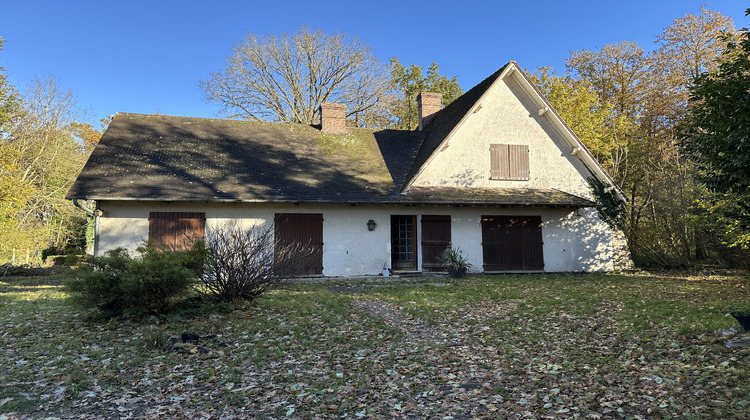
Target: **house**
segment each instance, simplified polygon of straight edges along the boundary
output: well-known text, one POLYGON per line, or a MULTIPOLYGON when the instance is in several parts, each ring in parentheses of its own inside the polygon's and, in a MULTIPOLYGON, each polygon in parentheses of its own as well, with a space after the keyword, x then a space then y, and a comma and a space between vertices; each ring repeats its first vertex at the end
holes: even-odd
POLYGON ((419 97, 420 129, 413 131, 389 130, 376 131, 346 127, 343 105, 323 104, 320 127, 301 125, 117 113, 68 194, 68 199, 96 201, 96 254, 118 247, 133 249, 146 240, 160 244, 175 244, 186 231, 201 233, 232 221, 243 226, 264 225, 274 230, 277 243, 312 244, 316 263, 306 274, 329 276, 374 275, 387 267, 395 271, 416 272, 444 270, 437 259, 447 247, 459 247, 477 272, 582 272, 614 270, 629 258, 622 234, 599 219, 588 179, 603 183, 613 195, 624 201, 621 191, 514 62, 509 63, 441 110, 440 95, 423 92, 419 97))

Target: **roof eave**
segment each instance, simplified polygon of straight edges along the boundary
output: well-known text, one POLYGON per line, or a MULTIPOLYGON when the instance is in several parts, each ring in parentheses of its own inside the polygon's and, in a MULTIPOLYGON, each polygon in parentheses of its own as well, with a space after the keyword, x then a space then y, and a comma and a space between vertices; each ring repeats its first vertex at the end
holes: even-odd
POLYGON ((494 207, 515 207, 536 208, 540 207, 547 208, 587 208, 596 206, 594 202, 588 203, 519 203, 487 202, 468 202, 446 201, 402 201, 397 204, 420 205, 440 205, 461 206, 494 207))
POLYGON ((541 100, 540 110, 546 107, 549 112, 545 112, 544 115, 551 115, 547 118, 558 130, 562 134, 567 137, 570 142, 572 147, 580 147, 579 158, 593 176, 608 187, 612 187, 615 192, 616 198, 623 202, 628 201, 623 192, 620 188, 583 143, 575 133, 565 122, 549 101, 529 79, 525 73, 515 61, 511 63, 524 82, 523 86, 534 92, 536 97, 541 100))
POLYGON ((438 205, 461 206, 471 206, 520 207, 541 207, 564 208, 579 208, 594 207, 596 203, 590 202, 536 203, 520 202, 491 202, 447 200, 406 200, 400 197, 366 200, 362 199, 350 200, 322 200, 288 199, 271 200, 255 199, 220 198, 205 198, 196 197, 192 198, 154 197, 142 198, 128 197, 80 196, 82 197, 65 197, 70 199, 101 201, 144 202, 186 202, 225 203, 278 203, 291 204, 295 203, 316 204, 347 204, 351 205, 360 204, 413 205, 438 205))

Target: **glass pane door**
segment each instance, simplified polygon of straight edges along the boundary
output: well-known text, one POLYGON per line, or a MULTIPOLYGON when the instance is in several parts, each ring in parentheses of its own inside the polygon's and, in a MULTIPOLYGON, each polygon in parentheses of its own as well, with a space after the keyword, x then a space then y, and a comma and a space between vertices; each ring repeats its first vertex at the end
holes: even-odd
POLYGON ((397 215, 393 215, 391 219, 392 259, 392 268, 395 270, 417 270, 416 240, 416 216, 411 215, 407 216, 397 215))

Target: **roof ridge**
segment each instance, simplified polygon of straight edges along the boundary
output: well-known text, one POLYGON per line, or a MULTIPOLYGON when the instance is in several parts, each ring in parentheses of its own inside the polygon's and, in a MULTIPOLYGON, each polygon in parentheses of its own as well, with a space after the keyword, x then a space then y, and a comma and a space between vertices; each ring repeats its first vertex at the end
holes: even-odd
POLYGON ((449 135, 452 131, 464 118, 473 107, 506 69, 510 65, 515 62, 511 61, 486 78, 459 97, 443 109, 437 112, 432 120, 425 128, 426 136, 422 141, 416 154, 411 163, 409 172, 402 188, 402 192, 409 186, 435 151, 449 135))

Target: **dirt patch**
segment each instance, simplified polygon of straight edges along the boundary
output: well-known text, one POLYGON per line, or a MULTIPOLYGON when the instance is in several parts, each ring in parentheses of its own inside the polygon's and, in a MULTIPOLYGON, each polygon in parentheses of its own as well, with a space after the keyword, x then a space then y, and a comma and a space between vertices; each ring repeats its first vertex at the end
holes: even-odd
MULTIPOLYGON (((427 342, 452 346, 464 346, 473 347, 471 343, 462 338, 460 344, 455 342, 459 332, 462 334, 474 328, 467 324, 439 326, 427 321, 416 318, 394 303, 376 299, 362 299, 354 302, 355 307, 369 314, 382 318, 387 325, 404 331, 407 339, 414 339, 427 342)), ((509 300, 504 302, 477 306, 471 311, 462 312, 461 319, 485 322, 489 318, 504 316, 515 309, 520 301, 516 300, 509 300)))
POLYGON ((359 294, 363 293, 364 285, 359 284, 355 285, 341 285, 331 286, 326 289, 332 293, 349 294, 359 294))
POLYGON ((385 282, 375 284, 369 283, 349 284, 328 286, 326 289, 332 293, 351 294, 363 294, 365 287, 372 288, 399 287, 416 287, 433 286, 437 287, 446 286, 450 284, 437 282, 425 283, 397 283, 385 282))
POLYGON ((359 309, 365 312, 383 319, 388 326, 399 329, 405 332, 408 338, 415 338, 422 340, 434 342, 441 341, 441 331, 431 324, 427 322, 414 317, 400 309, 397 305, 380 300, 368 300, 362 299, 354 302, 354 305, 359 309))

